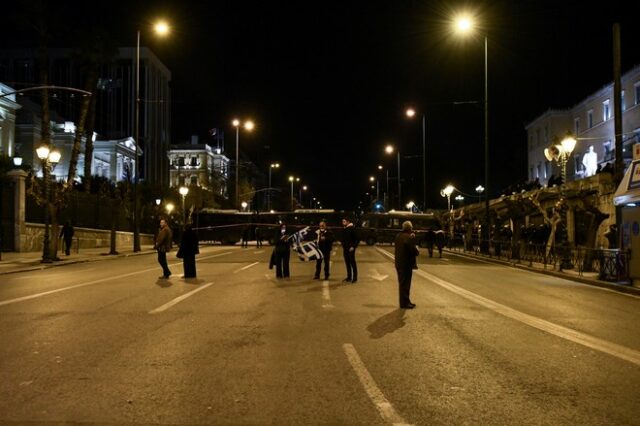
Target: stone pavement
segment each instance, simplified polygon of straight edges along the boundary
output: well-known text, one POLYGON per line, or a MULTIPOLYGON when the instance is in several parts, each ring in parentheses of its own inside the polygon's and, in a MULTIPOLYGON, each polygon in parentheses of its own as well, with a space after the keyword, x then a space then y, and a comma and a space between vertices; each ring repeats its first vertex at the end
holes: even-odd
POLYGON ((78 263, 112 259, 118 257, 124 257, 138 255, 143 255, 155 253, 151 245, 143 245, 140 252, 134 253, 131 247, 125 249, 120 248, 117 255, 109 255, 109 247, 80 249, 78 253, 73 250, 69 256, 60 251, 58 253, 59 260, 49 263, 41 263, 42 256, 42 252, 2 252, 0 263, 0 275, 4 274, 44 269, 78 263))
POLYGON ((514 267, 533 272, 541 273, 582 283, 609 289, 621 292, 640 296, 640 288, 632 286, 631 284, 624 282, 612 282, 600 280, 597 272, 584 272, 580 273, 577 269, 573 269, 560 271, 556 269, 552 265, 534 262, 530 265, 528 261, 519 263, 510 262, 506 260, 501 260, 497 258, 455 250, 445 250, 452 254, 480 260, 514 267))

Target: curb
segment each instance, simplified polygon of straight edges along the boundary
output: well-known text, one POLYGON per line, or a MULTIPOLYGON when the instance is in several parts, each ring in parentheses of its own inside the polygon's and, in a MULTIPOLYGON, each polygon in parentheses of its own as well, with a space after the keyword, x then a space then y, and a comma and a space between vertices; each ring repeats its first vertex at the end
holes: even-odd
POLYGON ((480 257, 458 252, 447 250, 448 253, 471 259, 481 259, 488 262, 516 268, 531 272, 543 274, 581 283, 633 295, 640 296, 640 288, 634 287, 628 284, 617 284, 605 281, 586 278, 577 276, 573 276, 552 270, 547 270, 531 267, 521 264, 512 263, 507 261, 496 259, 489 257, 480 257))
POLYGON ((48 264, 42 264, 35 266, 25 266, 27 267, 6 271, 0 271, 0 275, 5 275, 17 273, 35 271, 66 266, 68 265, 93 262, 106 260, 110 260, 135 256, 146 255, 155 253, 155 250, 150 250, 148 251, 142 251, 134 253, 126 253, 114 255, 110 255, 106 253, 102 253, 95 256, 73 260, 65 260, 48 264))

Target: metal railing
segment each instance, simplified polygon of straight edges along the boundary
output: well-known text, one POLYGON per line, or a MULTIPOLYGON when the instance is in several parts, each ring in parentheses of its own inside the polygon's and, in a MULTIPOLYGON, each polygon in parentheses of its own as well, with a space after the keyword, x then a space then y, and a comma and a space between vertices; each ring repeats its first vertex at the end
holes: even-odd
POLYGON ((448 240, 447 247, 453 251, 458 251, 483 257, 495 258, 515 264, 524 264, 530 267, 539 266, 545 269, 560 270, 571 269, 576 271, 580 277, 586 272, 597 273, 598 279, 615 282, 629 281, 629 264, 630 252, 617 249, 593 249, 581 247, 572 247, 560 245, 554 246, 547 253, 546 244, 535 244, 522 241, 516 242, 501 240, 490 240, 484 245, 482 240, 474 239, 467 241, 459 235, 448 240), (480 250, 483 246, 489 249, 480 250))

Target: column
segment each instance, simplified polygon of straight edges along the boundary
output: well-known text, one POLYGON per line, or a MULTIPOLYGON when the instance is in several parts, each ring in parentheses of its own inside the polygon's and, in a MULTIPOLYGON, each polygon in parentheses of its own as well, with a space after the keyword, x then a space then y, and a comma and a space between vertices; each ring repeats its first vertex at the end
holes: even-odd
POLYGON ((26 201, 25 190, 27 173, 20 169, 15 169, 6 174, 15 182, 14 193, 14 251, 19 252, 26 248, 26 228, 25 221, 26 201))

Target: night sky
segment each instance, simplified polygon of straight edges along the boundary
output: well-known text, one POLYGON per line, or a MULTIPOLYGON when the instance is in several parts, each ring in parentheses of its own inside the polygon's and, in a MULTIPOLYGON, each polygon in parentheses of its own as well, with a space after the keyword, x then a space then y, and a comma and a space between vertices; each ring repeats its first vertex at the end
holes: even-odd
MULTIPOLYGON (((135 45, 136 29, 143 29, 142 44, 151 48, 172 71, 173 121, 173 142, 181 142, 196 134, 205 136, 210 128, 225 129, 227 148, 233 149, 236 133, 229 123, 233 117, 252 118, 257 126, 253 135, 241 134, 241 150, 266 171, 270 161, 279 161, 283 168, 272 176, 274 184, 288 188, 287 175, 300 176, 327 208, 353 209, 368 189, 368 177, 375 173, 378 163, 390 167, 390 177, 396 177, 396 158, 384 154, 385 143, 392 142, 401 148, 402 160, 403 199, 420 202, 422 191, 422 144, 420 118, 409 121, 403 114, 409 104, 427 115, 427 206, 445 208, 447 203, 438 193, 449 182, 470 195, 478 184, 483 184, 483 123, 484 59, 483 36, 461 38, 450 31, 450 19, 458 10, 473 10, 488 37, 491 196, 497 195, 507 185, 527 178, 525 125, 550 108, 568 108, 612 81, 612 23, 621 23, 623 73, 640 63, 637 23, 640 9, 636 1, 610 1, 591 6, 582 1, 498 1, 472 2, 399 0, 393 1, 252 2, 240 1, 143 1, 100 3, 62 1, 49 4, 58 32, 50 44, 71 47, 78 30, 88 25, 102 26, 124 45, 135 45), (155 17, 164 17, 172 24, 173 34, 159 43, 146 30, 155 17)), ((3 21, 2 36, 8 47, 29 44, 30 31, 12 19, 3 21)), ((386 185, 386 175, 380 174, 381 188, 386 185)))

